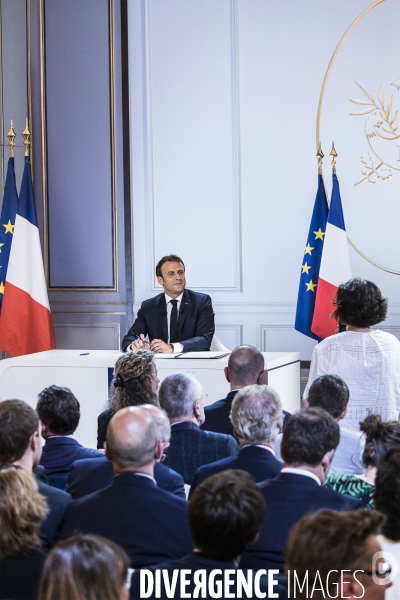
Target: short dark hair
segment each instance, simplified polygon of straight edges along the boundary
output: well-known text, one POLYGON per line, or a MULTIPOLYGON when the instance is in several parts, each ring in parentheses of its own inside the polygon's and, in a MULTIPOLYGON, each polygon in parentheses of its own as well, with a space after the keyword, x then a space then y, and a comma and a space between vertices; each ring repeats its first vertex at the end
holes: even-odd
POLYGON ((182 264, 185 271, 185 266, 183 261, 179 256, 172 254, 165 256, 160 259, 156 266, 156 276, 158 277, 162 277, 162 265, 167 262, 177 262, 182 264))
POLYGON ((318 377, 314 381, 309 389, 308 396, 308 402, 310 407, 319 407, 325 410, 336 419, 341 415, 347 406, 349 399, 349 390, 347 385, 342 378, 334 374, 326 374, 318 377))
POLYGON ((390 449, 380 460, 378 464, 375 485, 375 507, 385 515, 387 520, 382 529, 383 534, 389 539, 396 542, 400 541, 400 445, 390 449))
POLYGON ((250 345, 242 345, 234 349, 229 356, 228 364, 228 368, 230 379, 235 383, 242 386, 252 385, 257 383, 257 378, 264 369, 265 363, 263 354, 256 348, 250 345))
POLYGON ((379 414, 371 414, 360 423, 360 428, 365 434, 365 443, 362 460, 365 466, 369 466, 376 467, 381 457, 392 447, 400 445, 400 421, 383 421, 379 414))
MULTIPOLYGON (((371 510, 360 509, 352 512, 338 512, 327 510, 322 510, 307 516, 294 525, 290 532, 286 548, 286 566, 290 580, 290 589, 294 590, 295 578, 302 583, 308 572, 308 581, 315 582, 318 572, 320 581, 326 582, 326 591, 330 594, 335 591, 337 581, 342 570, 351 571, 362 568, 362 560, 367 557, 366 542, 369 536, 379 534, 384 518, 379 512, 371 510), (336 582, 333 576, 328 577, 328 573, 334 570, 338 571, 336 582)), ((296 597, 300 599, 309 598, 306 589, 300 590, 297 584, 296 597)), ((323 591, 317 592, 322 588, 316 587, 311 597, 317 599, 326 597, 323 591)), ((369 561, 373 557, 368 556, 369 561)), ((329 597, 337 597, 333 594, 329 597)))
POLYGON ((13 399, 0 402, 0 463, 12 463, 22 458, 28 447, 30 438, 39 428, 39 419, 37 414, 34 409, 25 402, 20 400, 13 399))
POLYGON ((54 435, 72 435, 78 426, 80 418, 80 403, 69 388, 52 385, 41 391, 38 395, 38 401, 36 409, 40 420, 45 424, 54 435))
POLYGON ((202 482, 195 490, 190 500, 188 512, 189 520, 195 547, 206 555, 221 560, 231 560, 239 556, 256 535, 260 529, 265 517, 265 501, 262 493, 249 473, 241 470, 228 470, 211 476, 202 482))
POLYGON ((340 439, 340 431, 339 426, 332 416, 323 409, 315 407, 294 413, 287 421, 283 434, 281 449, 281 454, 286 464, 296 466, 306 465, 313 466, 318 466, 326 453, 337 447, 340 439))
POLYGON ((383 298, 380 290, 373 282, 358 278, 354 278, 339 286, 333 304, 336 308, 332 315, 333 318, 344 324, 362 328, 372 326, 385 320, 387 312, 387 299, 383 298))

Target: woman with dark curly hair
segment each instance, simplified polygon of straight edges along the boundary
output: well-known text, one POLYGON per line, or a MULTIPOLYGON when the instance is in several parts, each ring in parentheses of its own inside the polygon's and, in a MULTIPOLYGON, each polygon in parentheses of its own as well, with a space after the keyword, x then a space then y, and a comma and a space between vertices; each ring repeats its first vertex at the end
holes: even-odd
POLYGON ((114 379, 110 389, 110 395, 107 409, 100 414, 98 418, 98 438, 97 447, 102 449, 106 436, 107 427, 112 417, 119 409, 131 406, 137 406, 145 404, 151 404, 159 406, 157 395, 159 380, 157 376, 157 370, 154 358, 155 354, 151 351, 147 350, 137 350, 139 351, 125 353, 116 361, 114 372, 114 379))
POLYGON ((387 300, 383 298, 379 289, 373 282, 355 278, 339 286, 334 302, 336 308, 332 315, 341 324, 346 325, 346 331, 329 337, 316 346, 312 356, 309 379, 303 397, 307 399, 309 387, 318 376, 325 374, 337 374, 346 382, 350 392, 350 398, 346 415, 339 424, 346 429, 359 430, 359 424, 371 413, 379 414, 385 421, 398 419, 400 404, 400 342, 395 336, 371 327, 387 318, 387 300))

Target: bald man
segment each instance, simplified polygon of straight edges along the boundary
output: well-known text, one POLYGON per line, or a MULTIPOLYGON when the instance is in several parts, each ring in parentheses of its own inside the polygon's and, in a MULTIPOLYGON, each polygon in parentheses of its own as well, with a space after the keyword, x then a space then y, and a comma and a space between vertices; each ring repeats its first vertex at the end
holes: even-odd
POLYGON ((193 547, 187 516, 187 502, 157 487, 154 477, 154 465, 163 453, 163 445, 160 439, 158 425, 145 407, 128 407, 117 412, 111 419, 107 433, 106 455, 112 463, 114 476, 111 486, 72 502, 67 510, 65 523, 62 533, 63 538, 69 537, 75 530, 101 535, 119 544, 126 552, 130 558, 132 568, 138 568, 159 563, 168 559, 181 557, 188 553, 193 547))

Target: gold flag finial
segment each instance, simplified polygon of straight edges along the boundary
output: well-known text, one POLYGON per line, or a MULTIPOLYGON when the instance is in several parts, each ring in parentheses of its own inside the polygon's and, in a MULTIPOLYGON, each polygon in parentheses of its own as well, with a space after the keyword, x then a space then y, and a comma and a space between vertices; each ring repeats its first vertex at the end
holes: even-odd
POLYGON ((14 157, 14 148, 15 142, 14 142, 16 135, 13 125, 12 118, 11 121, 10 129, 9 133, 7 135, 7 136, 9 140, 10 153, 10 157, 14 157))
POLYGON ((31 134, 28 127, 28 120, 26 117, 26 125, 22 135, 24 139, 24 143, 25 151, 24 155, 29 157, 30 138, 31 134))
POLYGON ((332 142, 332 149, 330 153, 330 155, 332 158, 331 165, 332 163, 332 173, 335 174, 336 174, 336 159, 338 155, 338 154, 335 149, 334 144, 334 142, 332 142))
POLYGON ((320 142, 318 151, 316 155, 318 160, 318 174, 321 174, 322 176, 322 160, 324 157, 321 146, 321 144, 320 142))

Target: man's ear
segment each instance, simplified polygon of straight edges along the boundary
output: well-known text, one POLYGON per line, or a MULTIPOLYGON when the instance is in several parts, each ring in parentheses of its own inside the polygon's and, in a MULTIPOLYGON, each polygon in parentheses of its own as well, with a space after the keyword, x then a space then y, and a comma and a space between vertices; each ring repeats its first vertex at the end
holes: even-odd
POLYGON ((263 385, 262 384, 265 374, 265 370, 262 370, 258 376, 257 380, 257 384, 259 385, 263 385))
POLYGON ((202 401, 198 400, 194 402, 193 407, 193 412, 195 417, 198 418, 200 417, 201 411, 201 402, 202 401))
POLYGON ((108 458, 106 459, 112 460, 112 454, 110 449, 106 441, 105 441, 103 445, 105 450, 105 456, 108 458))
POLYGON ((341 414, 339 418, 339 420, 343 419, 345 417, 347 413, 348 407, 346 407, 341 414))
POLYGON ((326 466, 330 465, 331 461, 332 462, 335 451, 336 450, 332 449, 325 454, 322 460, 321 465, 325 467, 326 466))
POLYGON ((347 598, 351 599, 354 598, 360 598, 364 597, 365 589, 363 585, 355 578, 351 572, 343 572, 338 581, 338 597, 347 598))
POLYGON ((158 462, 161 458, 163 453, 163 442, 160 440, 158 440, 156 445, 155 450, 154 456, 156 461, 158 462))
POLYGON ((161 276, 157 276, 157 280, 160 285, 163 285, 163 277, 161 276))
POLYGON ((253 538, 249 543, 249 545, 251 545, 255 543, 259 539, 260 533, 261 532, 257 532, 253 538))
POLYGON ((45 437, 48 432, 48 428, 40 419, 39 422, 41 426, 41 434, 44 439, 45 439, 45 437))
POLYGON ((225 367, 224 370, 225 377, 228 382, 230 383, 230 379, 228 367, 225 367))
POLYGON ((309 402, 308 397, 303 400, 303 404, 305 409, 308 409, 310 405, 309 406, 309 402))

